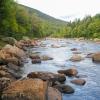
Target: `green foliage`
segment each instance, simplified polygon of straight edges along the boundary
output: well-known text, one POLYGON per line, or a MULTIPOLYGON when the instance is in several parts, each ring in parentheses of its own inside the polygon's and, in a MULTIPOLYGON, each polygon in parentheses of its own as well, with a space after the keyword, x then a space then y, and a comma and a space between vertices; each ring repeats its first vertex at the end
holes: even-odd
POLYGON ((94 38, 100 38, 100 14, 95 15, 94 17, 88 16, 86 16, 83 20, 77 19, 75 21, 71 22, 67 22, 56 19, 41 12, 32 8, 27 7, 22 5, 20 5, 14 2, 14 0, 0 0, 0 35, 7 36, 11 36, 17 38, 15 39, 20 39, 24 36, 33 37, 40 37, 40 38, 49 36, 56 37, 77 37, 94 38))
MULTIPOLYGON (((80 38, 78 37, 91 38, 100 38, 100 14, 96 14, 98 15, 93 16, 95 17, 87 16, 82 20, 80 20, 78 19, 73 22, 68 23, 66 27, 66 34, 64 30, 60 35, 60 36, 65 37, 75 37, 80 38), (63 35, 64 34, 66 35, 63 35)), ((58 37, 58 34, 57 35, 58 37)))

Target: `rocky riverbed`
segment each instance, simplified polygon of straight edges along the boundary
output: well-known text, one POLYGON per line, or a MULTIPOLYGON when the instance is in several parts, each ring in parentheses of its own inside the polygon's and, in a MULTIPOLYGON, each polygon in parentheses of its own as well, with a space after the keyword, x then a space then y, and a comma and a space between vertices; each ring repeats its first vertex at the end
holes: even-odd
POLYGON ((99 78, 100 74, 99 72, 100 68, 100 44, 90 41, 85 40, 69 39, 51 39, 35 40, 28 40, 30 39, 25 40, 15 41, 14 39, 10 38, 12 41, 7 45, 0 50, 0 96, 2 100, 14 100, 12 99, 19 100, 70 100, 99 100, 100 98, 100 82, 99 78))

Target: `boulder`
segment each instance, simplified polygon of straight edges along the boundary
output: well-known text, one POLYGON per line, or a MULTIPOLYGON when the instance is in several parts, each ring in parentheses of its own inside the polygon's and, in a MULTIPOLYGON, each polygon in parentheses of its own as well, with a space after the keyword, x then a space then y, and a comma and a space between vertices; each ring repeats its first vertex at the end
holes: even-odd
POLYGON ((73 54, 81 54, 83 52, 78 51, 74 51, 73 54))
POLYGON ((20 70, 19 73, 17 70, 17 72, 14 70, 12 70, 8 68, 9 76, 10 78, 14 80, 19 79, 22 77, 21 74, 20 70))
POLYGON ((47 97, 46 93, 47 91, 47 83, 39 79, 33 79, 35 80, 31 79, 24 79, 26 80, 21 80, 13 82, 3 91, 2 95, 1 99, 2 97, 2 100, 48 100, 46 99, 47 97))
POLYGON ((75 54, 69 59, 72 61, 79 61, 83 60, 83 57, 79 56, 81 55, 75 54))
POLYGON ((94 54, 95 53, 91 53, 87 54, 86 58, 92 58, 94 54))
POLYGON ((41 59, 32 59, 32 64, 34 64, 41 63, 41 59))
POLYGON ((40 56, 39 56, 35 54, 31 54, 29 57, 32 59, 40 59, 40 56))
POLYGON ((0 78, 3 77, 8 77, 9 73, 4 70, 0 70, 0 78))
POLYGON ((16 43, 16 46, 22 49, 25 47, 33 47, 38 45, 37 41, 28 39, 26 40, 21 40, 16 43))
POLYGON ((58 70, 58 73, 63 74, 67 75, 65 76, 71 76, 69 77, 75 76, 79 73, 78 72, 75 68, 70 68, 72 69, 62 70, 58 70))
POLYGON ((95 62, 100 62, 100 52, 96 52, 98 53, 94 53, 92 57, 92 61, 95 62))
POLYGON ((48 98, 45 100, 62 100, 62 95, 56 88, 48 87, 48 98))
POLYGON ((71 51, 77 51, 77 48, 72 48, 71 51))
POLYGON ((8 68, 15 71, 16 72, 20 70, 20 67, 11 63, 9 63, 7 64, 7 68, 8 68))
POLYGON ((65 75, 60 74, 56 74, 49 72, 32 72, 28 74, 27 77, 32 78, 37 78, 41 79, 45 81, 49 81, 53 83, 54 82, 59 81, 60 82, 64 82, 66 79, 65 75))
POLYGON ((0 79, 0 93, 7 87, 9 87, 7 86, 11 83, 11 79, 9 78, 3 77, 1 78, 0 79))
POLYGON ((83 79, 73 79, 75 80, 71 80, 71 83, 78 85, 85 85, 86 81, 83 79))
POLYGON ((41 56, 41 60, 45 61, 48 60, 53 60, 53 58, 46 55, 42 55, 44 56, 41 56))
POLYGON ((15 38, 11 37, 6 37, 1 39, 3 40, 3 41, 11 45, 14 45, 17 41, 15 38))
POLYGON ((17 48, 19 47, 8 45, 7 45, 2 49, 7 53, 13 55, 20 58, 23 57, 27 56, 26 55, 25 52, 21 49, 17 48))
POLYGON ((15 70, 11 70, 10 68, 4 66, 0 66, 0 78, 4 77, 9 78, 12 80, 15 80, 21 78, 21 75, 20 74, 15 72, 15 70))
POLYGON ((62 93, 64 93, 69 94, 74 93, 75 90, 70 86, 68 85, 62 84, 58 84, 60 85, 56 85, 53 87, 57 89, 62 93))
POLYGON ((54 48, 61 48, 59 47, 61 46, 57 45, 52 44, 51 47, 54 48))
POLYGON ((11 63, 15 65, 19 66, 23 65, 20 59, 19 59, 15 57, 8 57, 10 58, 6 58, 3 60, 7 63, 11 63))
POLYGON ((6 72, 7 72, 8 69, 7 69, 5 65, 1 65, 3 66, 0 66, 0 72, 2 70, 6 72))
POLYGON ((15 57, 13 55, 7 52, 5 52, 7 51, 3 49, 1 50, 0 51, 0 57, 1 63, 5 63, 6 61, 4 60, 8 58, 15 57))

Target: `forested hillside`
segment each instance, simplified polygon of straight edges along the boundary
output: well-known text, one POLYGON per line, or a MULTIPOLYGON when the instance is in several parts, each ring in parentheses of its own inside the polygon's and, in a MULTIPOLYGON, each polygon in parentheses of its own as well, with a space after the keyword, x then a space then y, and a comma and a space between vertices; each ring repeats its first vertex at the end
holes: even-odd
POLYGON ((89 16, 86 17, 82 20, 78 19, 73 22, 67 22, 60 20, 56 19, 41 12, 32 8, 31 8, 18 4, 12 0, 0 0, 0 36, 11 36, 19 39, 23 36, 36 37, 40 37, 40 38, 48 36, 57 37, 77 37, 94 38, 100 38, 100 14, 97 14, 97 15, 93 17, 89 16))
POLYGON ((21 5, 20 5, 16 3, 12 1, 14 0, 1 0, 0 3, 0 22, 1 20, 0 27, 0 35, 8 36, 12 36, 16 38, 21 38, 23 36, 27 36, 25 35, 32 37, 43 37, 48 36, 52 34, 58 33, 61 34, 60 32, 62 31, 64 26, 66 26, 67 22, 62 21, 54 18, 43 13, 37 10, 21 5))
POLYGON ((92 17, 90 16, 86 16, 83 20, 77 19, 75 21, 71 22, 68 24, 67 24, 66 28, 66 32, 64 36, 65 37, 77 37, 78 39, 78 37, 93 38, 100 38, 100 14, 96 14, 96 15, 92 17))

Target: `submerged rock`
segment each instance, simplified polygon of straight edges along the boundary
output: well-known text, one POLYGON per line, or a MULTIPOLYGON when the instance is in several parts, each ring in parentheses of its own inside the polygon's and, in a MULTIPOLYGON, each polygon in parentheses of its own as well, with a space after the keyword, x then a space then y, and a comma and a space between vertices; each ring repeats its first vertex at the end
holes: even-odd
POLYGON ((92 58, 94 54, 95 53, 91 53, 87 54, 86 58, 92 58))
POLYGON ((85 85, 86 81, 83 79, 73 79, 75 80, 71 80, 71 83, 78 85, 85 85))
POLYGON ((71 86, 63 84, 58 84, 60 85, 55 85, 54 88, 58 89, 61 93, 70 94, 75 92, 75 91, 71 86))
POLYGON ((79 56, 81 55, 75 54, 69 59, 72 61, 79 61, 83 60, 83 57, 79 56))
POLYGON ((45 81, 56 82, 56 81, 63 82, 67 79, 66 78, 65 75, 60 74, 56 74, 49 72, 32 72, 28 74, 27 77, 32 78, 37 78, 41 79, 45 81))
POLYGON ((45 61, 48 60, 53 60, 53 58, 46 55, 42 55, 44 56, 41 56, 41 60, 45 61))
POLYGON ((13 82, 3 91, 2 96, 2 100, 48 100, 46 99, 47 97, 46 93, 47 91, 47 83, 39 79, 33 79, 35 80, 31 79, 27 79, 25 80, 21 80, 14 82, 13 82))
POLYGON ((52 44, 51 47, 54 48, 61 48, 59 47, 61 46, 57 45, 52 44))
POLYGON ((41 63, 41 59, 32 59, 32 63, 34 64, 41 63))
POLYGON ((92 61, 95 62, 100 62, 100 52, 96 52, 98 53, 94 53, 92 57, 92 61))
POLYGON ((87 78, 89 76, 85 75, 77 75, 76 78, 87 78))
POLYGON ((67 75, 65 76, 71 76, 69 77, 75 76, 79 73, 78 72, 75 68, 70 68, 72 69, 62 70, 58 70, 58 73, 63 74, 67 75))
POLYGON ((35 54, 31 54, 29 57, 32 59, 40 59, 40 56, 35 54))
POLYGON ((77 51, 77 48, 72 48, 71 51, 77 51))

